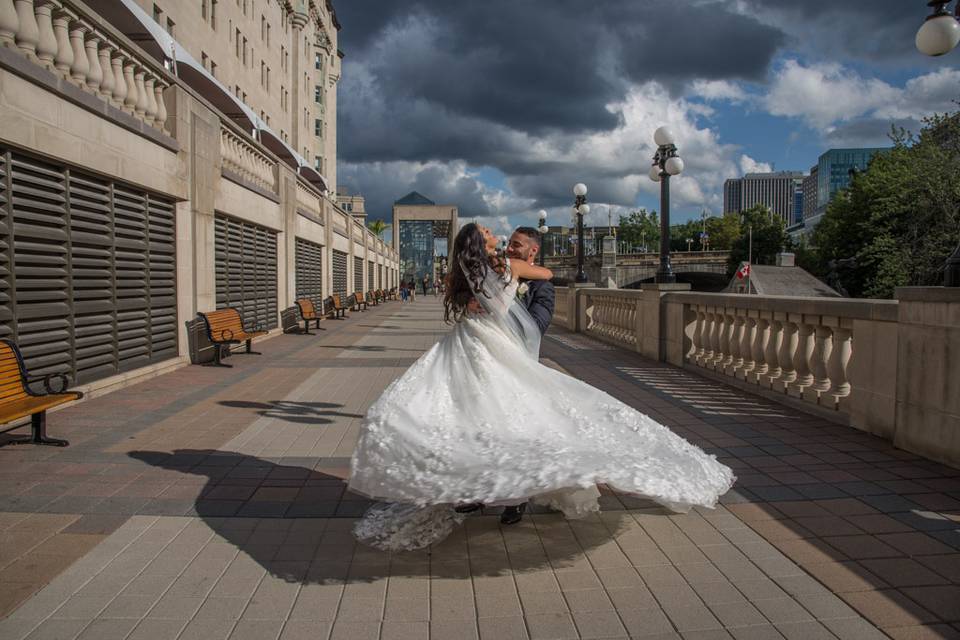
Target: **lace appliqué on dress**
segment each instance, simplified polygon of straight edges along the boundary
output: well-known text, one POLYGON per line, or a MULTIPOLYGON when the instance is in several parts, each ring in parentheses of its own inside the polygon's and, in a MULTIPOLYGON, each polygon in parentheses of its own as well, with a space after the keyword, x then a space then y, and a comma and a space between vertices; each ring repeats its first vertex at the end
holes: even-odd
POLYGON ((378 549, 392 552, 418 550, 445 539, 455 527, 463 522, 465 516, 455 512, 450 505, 421 506, 398 503, 379 503, 370 507, 354 527, 354 535, 361 542, 378 549))

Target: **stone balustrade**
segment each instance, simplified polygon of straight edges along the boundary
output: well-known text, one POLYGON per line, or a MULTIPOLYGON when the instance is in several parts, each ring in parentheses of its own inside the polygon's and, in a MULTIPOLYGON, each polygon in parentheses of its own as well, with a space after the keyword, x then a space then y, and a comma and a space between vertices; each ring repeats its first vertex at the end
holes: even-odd
POLYGON ((684 302, 684 313, 688 320, 689 349, 683 354, 687 363, 831 409, 838 409, 853 390, 850 378, 850 363, 853 356, 855 328, 862 322, 871 322, 875 315, 888 311, 887 322, 896 322, 896 304, 888 301, 818 300, 800 298, 737 296, 724 295, 705 300, 696 294, 670 294, 682 300, 696 295, 702 300, 684 302))
POLYGON ((104 31, 98 20, 85 16, 79 5, 59 0, 0 0, 0 45, 19 52, 30 61, 51 71, 72 84, 157 129, 166 132, 167 111, 162 95, 169 85, 148 57, 136 55, 120 44, 119 39, 104 31))
POLYGON ((296 187, 296 195, 298 206, 311 213, 317 216, 322 216, 323 209, 320 195, 314 192, 298 179, 296 187))
POLYGON ((638 346, 639 335, 637 322, 639 310, 638 305, 643 293, 635 290, 601 289, 584 289, 582 292, 587 310, 587 321, 585 332, 633 350, 638 346))
POLYGON ((275 161, 261 151, 252 143, 232 131, 226 126, 221 123, 220 136, 220 142, 222 166, 247 181, 259 187, 272 193, 276 193, 277 177, 275 161))
POLYGON ((949 464, 960 465, 960 396, 952 391, 952 380, 960 379, 960 360, 950 346, 960 340, 960 290, 934 287, 897 289, 897 300, 822 298, 701 293, 683 290, 687 285, 652 285, 641 290, 557 287, 555 323, 663 362, 682 367, 892 440, 896 445, 949 464))

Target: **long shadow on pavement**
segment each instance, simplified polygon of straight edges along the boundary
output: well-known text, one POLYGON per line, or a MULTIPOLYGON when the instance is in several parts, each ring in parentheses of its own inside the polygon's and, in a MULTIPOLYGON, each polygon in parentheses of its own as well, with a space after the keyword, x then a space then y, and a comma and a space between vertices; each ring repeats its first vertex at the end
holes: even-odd
POLYGON ((447 539, 428 550, 390 554, 357 543, 352 534, 353 523, 373 502, 347 491, 345 479, 324 471, 295 464, 283 464, 244 454, 211 450, 177 450, 172 453, 134 450, 129 456, 144 463, 173 472, 207 478, 196 499, 194 512, 221 538, 235 546, 270 573, 289 582, 316 583, 370 582, 387 577, 450 577, 491 576, 569 566, 581 560, 593 549, 610 544, 633 521, 627 513, 579 522, 573 527, 566 526, 558 513, 545 517, 551 522, 535 524, 529 516, 523 523, 502 530, 496 517, 471 517, 447 539))

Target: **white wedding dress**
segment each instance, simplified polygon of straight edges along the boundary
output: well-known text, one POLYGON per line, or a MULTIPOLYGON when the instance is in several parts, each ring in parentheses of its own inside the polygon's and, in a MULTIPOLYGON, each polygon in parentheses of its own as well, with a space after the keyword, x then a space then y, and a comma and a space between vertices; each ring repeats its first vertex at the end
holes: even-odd
POLYGON ((477 296, 486 313, 466 317, 385 390, 369 409, 351 463, 350 490, 387 503, 374 506, 356 525, 355 534, 361 541, 386 550, 420 549, 445 537, 462 518, 452 508, 459 503, 516 504, 528 500, 553 507, 573 519, 598 511, 599 482, 621 492, 650 499, 679 512, 694 506, 713 507, 735 480, 730 469, 654 420, 596 388, 538 363, 540 335, 531 316, 515 297, 518 282, 509 280, 509 263, 506 277, 489 270, 483 292, 477 296))

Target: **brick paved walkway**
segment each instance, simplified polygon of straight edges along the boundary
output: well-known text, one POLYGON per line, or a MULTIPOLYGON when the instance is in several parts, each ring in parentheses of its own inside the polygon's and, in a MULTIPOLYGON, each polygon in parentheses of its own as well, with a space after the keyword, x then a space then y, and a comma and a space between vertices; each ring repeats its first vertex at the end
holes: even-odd
POLYGON ((578 638, 960 638, 960 472, 894 449, 884 441, 751 397, 699 377, 557 329, 543 344, 544 361, 607 390, 721 457, 740 478, 719 509, 673 516, 647 502, 606 492, 600 517, 570 523, 551 513, 536 513, 517 526, 501 529, 494 512, 476 516, 433 551, 390 556, 354 544, 349 528, 368 502, 344 491, 343 479, 364 410, 375 397, 446 330, 436 301, 420 296, 414 304, 393 303, 324 324, 319 336, 286 335, 261 343, 262 356, 233 356, 233 370, 189 367, 50 415, 50 431, 73 442, 68 448, 0 448, 0 617, 0 638, 294 639, 299 638, 578 638))

